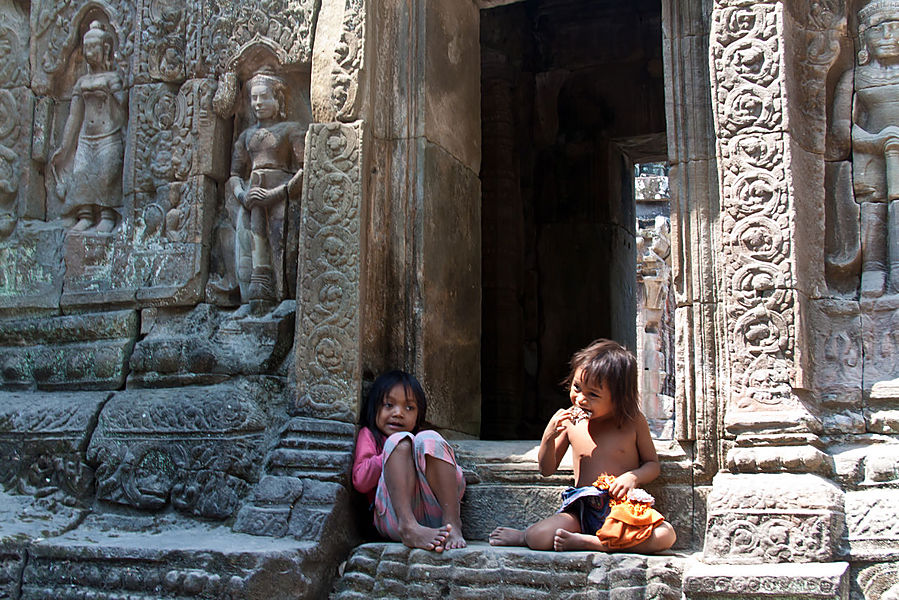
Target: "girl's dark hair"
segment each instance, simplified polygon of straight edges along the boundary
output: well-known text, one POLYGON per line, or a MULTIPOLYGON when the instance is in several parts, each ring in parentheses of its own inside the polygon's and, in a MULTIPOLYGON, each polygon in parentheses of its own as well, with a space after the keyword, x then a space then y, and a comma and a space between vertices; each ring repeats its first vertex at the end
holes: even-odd
POLYGON ((379 444, 383 443, 384 437, 376 425, 376 420, 378 412, 390 390, 397 384, 402 385, 407 393, 411 393, 417 404, 418 410, 417 419, 413 433, 418 432, 425 422, 427 407, 427 400, 422 386, 414 376, 401 370, 393 370, 383 374, 376 378, 363 403, 360 418, 360 425, 371 430, 379 444))
POLYGON ((633 354, 615 341, 599 338, 585 348, 574 354, 570 362, 571 370, 563 385, 570 387, 577 371, 583 368, 581 380, 585 383, 592 386, 601 384, 609 389, 615 410, 616 419, 619 426, 636 418, 639 413, 639 402, 636 358, 633 354))

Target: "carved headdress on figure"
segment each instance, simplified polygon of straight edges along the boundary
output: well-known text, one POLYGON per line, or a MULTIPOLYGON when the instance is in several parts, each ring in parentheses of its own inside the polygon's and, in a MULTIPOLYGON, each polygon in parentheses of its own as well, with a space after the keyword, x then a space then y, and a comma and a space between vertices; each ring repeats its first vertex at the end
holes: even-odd
POLYGON ((899 21, 899 0, 874 0, 866 5, 858 11, 858 36, 860 49, 858 55, 858 61, 860 65, 868 64, 870 57, 865 38, 865 32, 869 29, 889 21, 899 21))

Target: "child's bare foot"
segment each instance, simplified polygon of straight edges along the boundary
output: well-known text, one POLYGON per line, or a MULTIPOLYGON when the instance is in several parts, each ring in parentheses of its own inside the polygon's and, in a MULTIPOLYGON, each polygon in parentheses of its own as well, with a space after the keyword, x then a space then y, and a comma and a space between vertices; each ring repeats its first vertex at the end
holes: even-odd
POLYGON ((467 543, 462 535, 460 526, 455 526, 448 522, 444 527, 449 531, 443 545, 443 549, 450 549, 463 548, 467 546, 467 543))
POLYGON ((557 529, 554 538, 554 547, 555 551, 594 550, 606 552, 610 550, 605 545, 600 542, 598 536, 571 532, 564 529, 557 529))
POLYGON ((444 545, 450 533, 450 527, 447 525, 436 529, 422 526, 416 522, 405 527, 401 526, 399 531, 401 540, 404 544, 412 548, 417 548, 439 552, 444 550, 444 545))
POLYGON ((497 527, 489 536, 489 544, 496 546, 525 546, 525 531, 507 527, 497 527))

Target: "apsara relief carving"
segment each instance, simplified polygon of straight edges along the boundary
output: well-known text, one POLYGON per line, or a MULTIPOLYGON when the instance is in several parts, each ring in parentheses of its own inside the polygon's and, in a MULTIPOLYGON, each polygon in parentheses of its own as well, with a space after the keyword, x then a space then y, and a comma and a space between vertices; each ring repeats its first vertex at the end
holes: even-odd
POLYGON ((55 181, 56 195, 64 205, 63 214, 76 219, 72 231, 94 230, 99 233, 109 233, 121 223, 122 191, 122 176, 124 160, 123 128, 127 120, 127 95, 121 75, 117 72, 114 60, 114 35, 108 31, 108 25, 94 19, 83 37, 82 51, 89 72, 78 78, 73 89, 68 118, 63 131, 61 145, 50 158, 50 170, 55 181))

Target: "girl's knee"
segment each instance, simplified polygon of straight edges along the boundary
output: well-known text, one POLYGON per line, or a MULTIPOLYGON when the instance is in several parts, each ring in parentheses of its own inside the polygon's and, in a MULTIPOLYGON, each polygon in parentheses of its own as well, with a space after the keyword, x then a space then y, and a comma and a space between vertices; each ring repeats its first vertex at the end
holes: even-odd
POLYGON ((398 445, 405 440, 409 440, 410 441, 414 439, 413 435, 409 432, 405 431, 400 431, 390 435, 385 442, 385 447, 388 445, 398 445))
POLYGON ((413 445, 412 436, 407 432, 400 432, 390 436, 385 443, 384 448, 384 460, 387 461, 396 454, 401 456, 408 457, 412 455, 413 445))
POLYGON ((432 430, 428 430, 417 433, 413 440, 414 449, 416 456, 430 456, 455 464, 453 451, 448 442, 438 433, 432 430))
POLYGON ((446 440, 437 432, 433 430, 423 430, 414 435, 413 442, 416 448, 432 445, 443 446, 449 446, 446 440))

